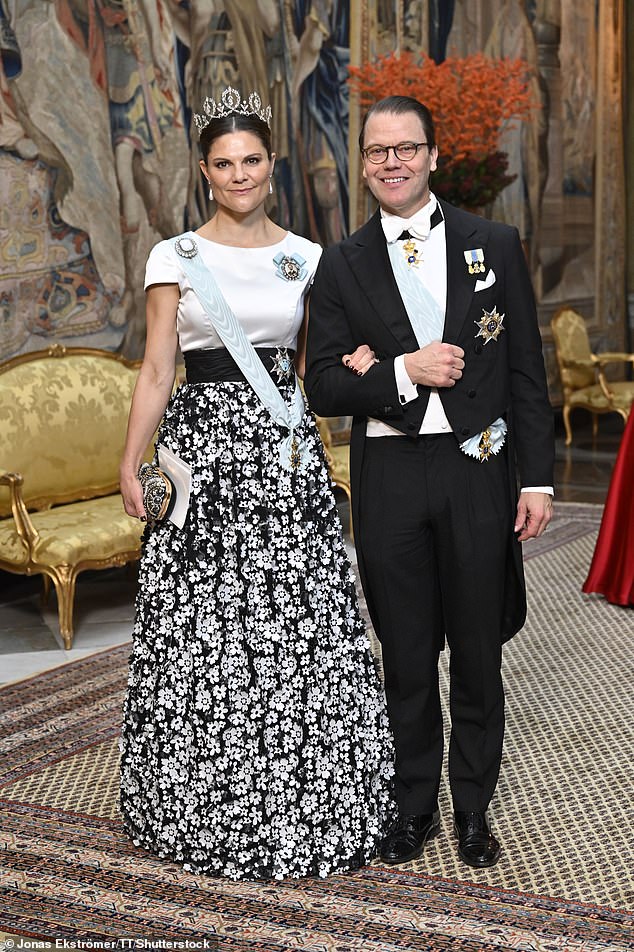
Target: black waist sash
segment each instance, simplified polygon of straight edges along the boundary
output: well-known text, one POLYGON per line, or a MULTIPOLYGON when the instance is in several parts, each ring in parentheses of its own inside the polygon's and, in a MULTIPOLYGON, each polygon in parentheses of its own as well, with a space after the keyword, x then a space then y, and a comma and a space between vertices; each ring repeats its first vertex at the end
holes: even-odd
MULTIPOLYGON (((240 368, 226 348, 214 348, 212 349, 198 349, 187 351, 183 353, 186 371, 186 379, 188 384, 212 382, 241 381, 246 382, 246 378, 240 368)), ((276 384, 278 383, 276 367, 274 362, 279 353, 279 348, 255 348, 256 353, 276 384)), ((294 351, 288 350, 288 354, 291 359, 294 355, 294 351)))

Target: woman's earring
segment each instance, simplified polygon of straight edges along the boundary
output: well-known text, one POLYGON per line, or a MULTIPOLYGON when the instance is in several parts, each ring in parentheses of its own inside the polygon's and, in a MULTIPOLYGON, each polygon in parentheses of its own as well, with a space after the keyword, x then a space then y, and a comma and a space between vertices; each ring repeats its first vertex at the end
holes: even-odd
POLYGON ((271 178, 272 180, 272 176, 269 176, 269 195, 273 194, 273 188, 271 178))
POLYGON ((213 192, 211 184, 209 182, 209 186, 208 195, 210 201, 213 200, 213 192))

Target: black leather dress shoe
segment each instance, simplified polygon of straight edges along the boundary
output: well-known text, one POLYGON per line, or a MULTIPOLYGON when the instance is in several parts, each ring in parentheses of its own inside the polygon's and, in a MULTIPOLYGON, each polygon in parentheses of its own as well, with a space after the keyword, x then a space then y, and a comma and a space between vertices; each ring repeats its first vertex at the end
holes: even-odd
POLYGON ((381 844, 379 855, 382 861, 389 864, 395 864, 407 862, 415 859, 421 855, 427 842, 436 836, 440 830, 440 814, 438 810, 433 813, 420 815, 400 815, 390 833, 386 835, 381 844))
POLYGON ((499 859, 501 852, 501 846, 490 830, 485 812, 472 812, 454 811, 454 830, 458 838, 458 850, 460 858, 470 866, 481 868, 493 866, 499 859))

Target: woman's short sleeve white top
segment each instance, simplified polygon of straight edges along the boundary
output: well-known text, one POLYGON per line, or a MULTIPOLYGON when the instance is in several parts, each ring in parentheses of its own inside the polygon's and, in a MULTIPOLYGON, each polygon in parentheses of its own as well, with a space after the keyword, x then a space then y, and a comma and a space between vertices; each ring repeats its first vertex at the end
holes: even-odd
MULTIPOLYGON (((271 246, 252 248, 241 248, 223 245, 195 235, 198 252, 213 274, 225 299, 254 346, 296 348, 298 332, 304 315, 304 303, 306 292, 312 282, 322 250, 319 245, 288 231, 281 241, 271 246), (284 269, 277 264, 284 256, 304 261, 301 278, 293 280, 284 276, 284 269)), ((175 238, 160 241, 151 251, 146 266, 144 289, 157 284, 179 284, 180 296, 177 312, 177 328, 180 347, 183 352, 194 349, 224 347, 222 342, 213 328, 183 270, 180 257, 175 248, 175 238)))

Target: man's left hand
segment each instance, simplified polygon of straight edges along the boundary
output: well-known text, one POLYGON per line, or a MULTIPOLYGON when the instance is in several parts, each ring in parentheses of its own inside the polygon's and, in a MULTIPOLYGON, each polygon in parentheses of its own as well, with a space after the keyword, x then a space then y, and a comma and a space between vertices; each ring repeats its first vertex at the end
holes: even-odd
POLYGON ((521 492, 517 507, 517 514, 515 522, 514 531, 519 532, 518 540, 522 542, 532 538, 539 537, 545 530, 552 518, 553 506, 553 500, 550 494, 538 492, 521 492))

